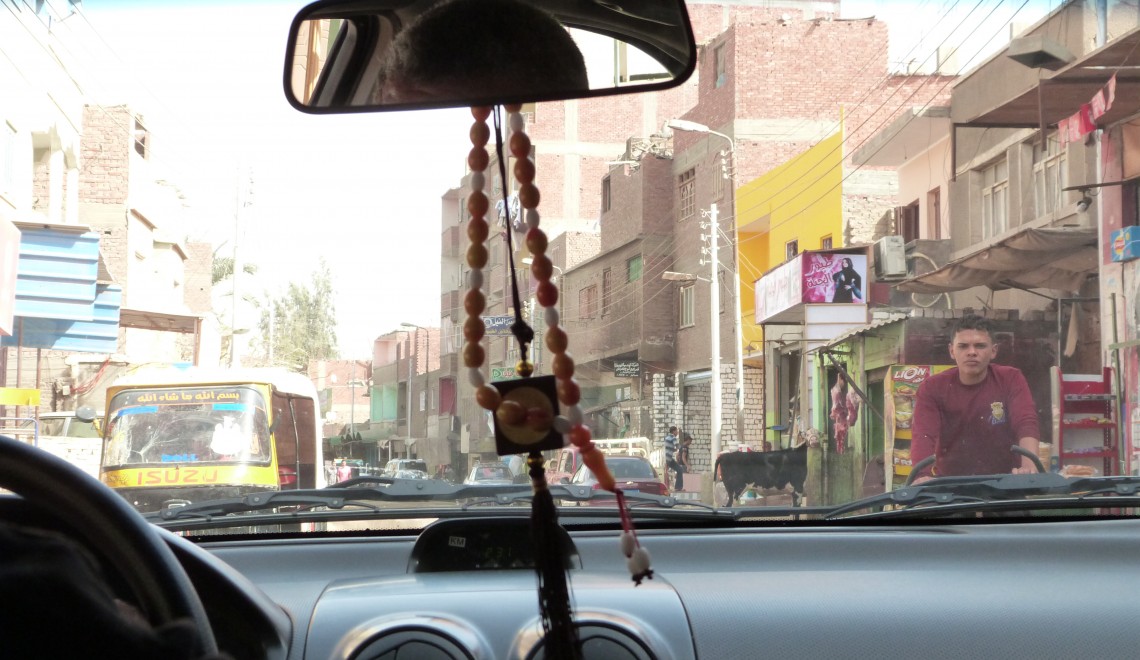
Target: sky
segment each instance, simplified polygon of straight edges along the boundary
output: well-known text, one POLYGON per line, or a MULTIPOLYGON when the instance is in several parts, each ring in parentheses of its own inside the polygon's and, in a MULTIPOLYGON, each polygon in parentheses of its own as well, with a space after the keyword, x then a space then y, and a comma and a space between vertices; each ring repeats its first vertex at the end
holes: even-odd
MULTIPOLYGON (((398 328, 403 321, 425 326, 439 324, 440 196, 459 183, 467 150, 468 110, 321 116, 305 115, 288 106, 281 88, 288 26, 301 3, 260 0, 248 3, 87 0, 80 15, 65 19, 54 29, 71 31, 82 45, 76 55, 86 88, 103 103, 129 103, 143 114, 153 137, 152 164, 185 192, 193 215, 185 237, 223 246, 219 254, 232 255, 235 240, 243 260, 258 266, 256 281, 241 284, 255 293, 279 293, 291 282, 303 283, 325 257, 333 274, 340 346, 344 357, 367 357, 374 337, 398 328), (235 214, 239 180, 252 181, 250 201, 235 214)), ((982 29, 982 22, 1008 21, 1023 2, 960 0, 855 0, 843 3, 843 17, 877 16, 891 24, 890 61, 897 67, 928 58, 938 43, 962 42, 958 65, 963 68, 976 63, 1006 40, 1000 29, 982 29)), ((1030 0, 1014 20, 1028 25, 1060 0, 1030 0)))
POLYGON ((407 322, 425 326, 439 324, 440 196, 459 183, 470 144, 467 135, 471 119, 467 110, 322 116, 305 115, 287 104, 282 89, 286 38, 291 18, 304 3, 257 2, 254 7, 193 2, 189 10, 174 3, 85 2, 75 34, 86 36, 93 66, 89 67, 90 86, 102 102, 128 102, 142 112, 153 137, 152 163, 184 191, 191 206, 192 221, 185 231, 189 238, 223 246, 219 253, 231 256, 235 237, 243 260, 258 266, 258 277, 247 288, 278 293, 291 282, 303 283, 325 257, 333 274, 340 345, 344 357, 369 357, 374 338, 407 322), (234 212, 240 179, 251 180, 252 193, 238 218, 234 212))

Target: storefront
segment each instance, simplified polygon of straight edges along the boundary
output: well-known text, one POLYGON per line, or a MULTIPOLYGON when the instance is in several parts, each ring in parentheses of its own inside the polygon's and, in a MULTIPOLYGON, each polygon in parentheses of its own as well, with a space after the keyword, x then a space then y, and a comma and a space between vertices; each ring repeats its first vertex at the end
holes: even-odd
MULTIPOLYGON (((817 472, 809 472, 808 499, 822 504, 843 502, 900 486, 909 474, 910 411, 918 388, 924 378, 953 365, 948 350, 955 319, 972 310, 934 311, 917 310, 879 313, 880 318, 871 324, 854 330, 815 350, 815 408, 825 413, 817 424, 820 442, 817 472)), ((1016 366, 1026 375, 1036 405, 1044 442, 1050 442, 1052 426, 1050 372, 1056 356, 1057 337, 1055 320, 1043 317, 1021 320, 1014 312, 1002 310, 977 311, 994 321, 998 351, 996 363, 1016 366)))

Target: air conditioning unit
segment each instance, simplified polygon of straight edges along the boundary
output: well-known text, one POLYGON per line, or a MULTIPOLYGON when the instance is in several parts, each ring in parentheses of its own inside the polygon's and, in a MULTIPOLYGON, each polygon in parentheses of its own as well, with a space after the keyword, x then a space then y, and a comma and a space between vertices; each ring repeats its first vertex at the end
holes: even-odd
POLYGON ((880 239, 874 243, 874 274, 876 279, 880 281, 895 281, 905 279, 908 274, 905 249, 905 245, 902 236, 892 235, 880 239))

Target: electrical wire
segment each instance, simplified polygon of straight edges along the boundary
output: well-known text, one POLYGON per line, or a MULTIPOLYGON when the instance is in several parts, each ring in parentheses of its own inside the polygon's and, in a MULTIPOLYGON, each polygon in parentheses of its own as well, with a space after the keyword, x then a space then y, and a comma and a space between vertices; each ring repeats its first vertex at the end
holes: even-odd
MULTIPOLYGON (((925 76, 922 81, 911 94, 889 113, 881 113, 888 103, 906 84, 896 85, 894 91, 872 112, 852 130, 846 132, 841 142, 824 154, 799 177, 793 180, 768 196, 746 209, 737 210, 736 215, 745 215, 770 203, 794 186, 807 190, 823 179, 837 168, 845 168, 843 159, 836 165, 829 166, 809 183, 805 185, 801 181, 827 161, 829 156, 845 148, 858 132, 873 119, 881 117, 881 122, 877 125, 880 130, 896 117, 903 107, 929 83, 933 76, 925 76)), ((938 46, 943 46, 964 26, 970 17, 984 4, 985 0, 979 0, 938 46)), ((787 222, 826 197, 826 194, 804 206, 801 210, 769 228, 768 232, 787 222)), ((768 215, 798 200, 799 193, 768 211, 768 215)), ((854 151, 876 136, 878 131, 871 132, 849 151, 854 151)), ((998 2, 983 20, 987 20, 1001 6, 998 2)), ((947 77, 948 81, 939 88, 939 92, 957 77, 947 77)), ((861 165, 853 168, 843 180, 861 169, 861 165)), ((922 106, 925 110, 936 95, 931 95, 932 99, 922 106)), ((957 53, 958 46, 951 53, 957 53)), ((913 121, 913 116, 907 123, 913 121)), ((907 80, 915 76, 910 75, 907 80)))
MULTIPOLYGON (((837 183, 826 190, 821 195, 802 207, 800 210, 792 214, 769 228, 769 232, 776 227, 781 226, 791 221, 819 202, 827 198, 830 193, 839 187, 861 169, 860 165, 853 168, 837 183)), ((1010 20, 1003 24, 1001 29, 1008 25, 1013 19, 1029 2, 1029 0, 1025 0, 1014 13, 1010 20)), ((938 90, 939 93, 955 80, 955 78, 950 78, 938 90)), ((920 113, 915 113, 904 123, 903 128, 911 123, 920 113)), ((873 156, 883 149, 887 143, 883 143, 868 156, 873 156)), ((857 145, 856 149, 860 147, 872 138, 875 134, 871 134, 857 145)), ((790 200, 770 210, 769 213, 787 205, 792 200, 790 200)), ((933 98, 921 107, 920 111, 926 109, 933 102, 933 98)), ((822 175, 813 181, 811 185, 823 179, 822 175)), ((996 9, 995 7, 984 20, 988 19, 996 9)), ((917 89, 908 99, 913 97, 918 91, 917 89)), ((741 241, 743 243, 753 239, 749 238, 741 241)), ((747 210, 751 210, 760 206, 758 205, 747 210)), ((834 166, 827 171, 835 169, 834 166)), ((997 33, 993 36, 996 37, 997 33)))

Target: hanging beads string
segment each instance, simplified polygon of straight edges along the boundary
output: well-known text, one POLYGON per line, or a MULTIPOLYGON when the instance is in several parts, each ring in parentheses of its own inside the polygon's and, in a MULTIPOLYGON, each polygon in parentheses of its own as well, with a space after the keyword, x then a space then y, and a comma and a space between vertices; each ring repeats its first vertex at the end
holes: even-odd
MULTIPOLYGON (((539 204, 540 194, 535 183, 535 164, 530 158, 531 142, 525 131, 525 120, 517 104, 507 108, 510 133, 508 147, 515 160, 513 172, 519 186, 518 196, 527 227, 525 243, 532 256, 531 273, 537 282, 536 299, 544 309, 545 343, 552 356, 552 370, 556 380, 557 397, 566 412, 553 420, 554 428, 579 449, 584 463, 593 472, 602 488, 617 495, 623 526, 621 548, 636 584, 653 575, 648 552, 639 545, 624 498, 606 464, 604 455, 594 444, 580 405, 581 389, 574 377, 575 364, 568 350, 568 337, 561 327, 558 306, 559 292, 553 281, 553 264, 546 254, 549 240, 540 226, 539 204)), ((485 380, 482 369, 486 354, 480 342, 486 332, 480 316, 486 307, 481 289, 488 253, 485 243, 489 230, 485 217, 490 204, 483 191, 486 183, 484 173, 490 162, 486 147, 491 133, 486 121, 491 114, 491 108, 471 108, 475 122, 469 132, 473 146, 468 156, 471 190, 467 203, 469 213, 468 234, 471 242, 466 259, 471 269, 470 286, 463 303, 468 316, 464 324, 464 364, 468 367, 470 383, 476 388, 476 401, 483 408, 493 412, 499 421, 508 424, 528 423, 537 426, 549 421, 534 418, 535 413, 514 402, 504 402, 498 390, 485 380)), ((521 376, 528 377, 532 372, 525 351, 519 365, 521 376)), ((498 160, 505 176, 501 143, 496 143, 500 148, 498 160)), ((520 302, 515 288, 515 309, 518 314, 520 302)), ((546 488, 544 477, 540 484, 533 479, 536 488, 546 488)), ((532 477, 537 471, 531 463, 532 477)))
MULTIPOLYGON (((520 359, 516 371, 523 378, 529 377, 533 372, 533 364, 528 361, 528 349, 534 337, 534 330, 523 320, 514 255, 513 235, 514 231, 506 185, 506 168, 502 138, 502 123, 499 108, 492 110, 495 127, 497 161, 500 177, 504 212, 506 220, 506 238, 512 300, 515 314, 515 321, 510 328, 519 345, 520 359)), ((512 137, 516 132, 521 131, 523 127, 516 128, 512 127, 512 137)), ((515 109, 512 115, 517 114, 519 106, 510 106, 515 109)), ((537 189, 535 189, 535 203, 537 206, 537 189)), ((520 201, 523 195, 520 189, 520 201)))

